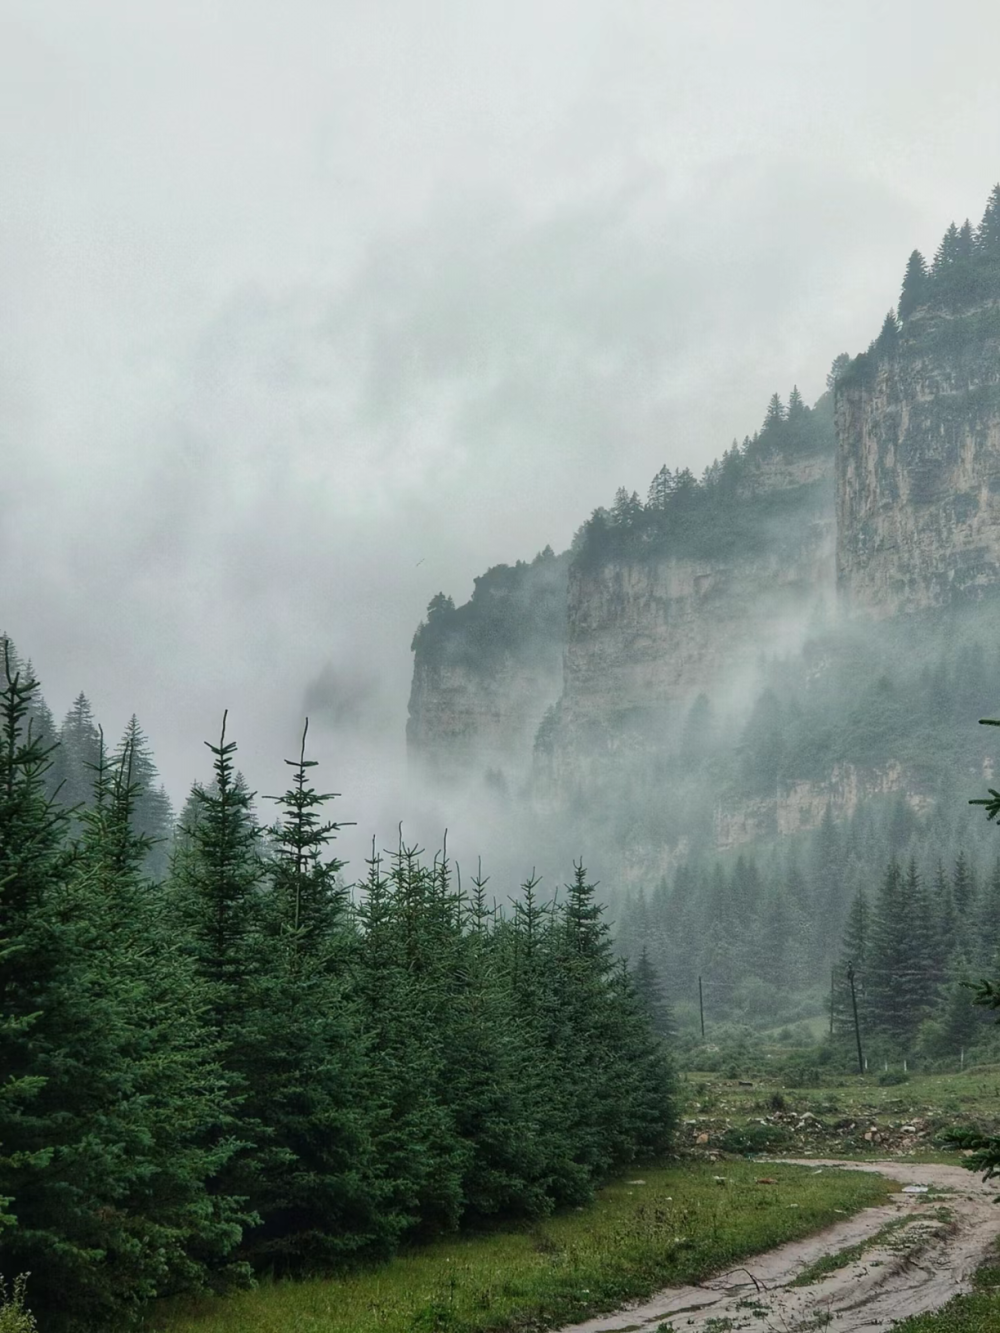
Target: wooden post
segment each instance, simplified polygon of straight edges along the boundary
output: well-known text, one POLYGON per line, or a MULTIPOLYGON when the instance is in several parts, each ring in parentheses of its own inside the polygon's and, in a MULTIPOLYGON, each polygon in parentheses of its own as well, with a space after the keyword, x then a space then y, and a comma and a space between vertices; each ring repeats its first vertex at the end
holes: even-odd
POLYGON ((851 961, 848 966, 847 977, 850 986, 858 1059, 859 1073, 863 1075, 865 1071, 865 1066, 863 1057, 855 987, 855 972, 851 961))
POLYGON ((702 979, 700 975, 698 979, 700 1019, 702 1040, 704 1041, 705 1037, 705 1026, 702 983, 702 979))

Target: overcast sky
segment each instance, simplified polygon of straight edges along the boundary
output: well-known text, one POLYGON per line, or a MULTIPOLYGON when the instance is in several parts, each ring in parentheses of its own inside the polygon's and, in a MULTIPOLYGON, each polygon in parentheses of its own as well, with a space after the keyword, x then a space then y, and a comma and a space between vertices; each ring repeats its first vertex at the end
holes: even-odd
POLYGON ((878 330, 914 245, 931 253, 950 219, 978 218, 1000 170, 1000 10, 989 1, 815 0, 531 0, 390 3, 386 0, 0 0, 0 360, 2 625, 35 664, 57 717, 82 688, 111 733, 137 712, 174 799, 207 771, 202 739, 216 735, 224 706, 251 784, 274 792, 308 698, 321 772, 365 831, 412 808, 398 788, 413 628, 439 588, 463 601, 486 566, 567 545, 576 526, 622 484, 642 491, 659 465, 702 467, 761 422, 769 393, 797 385, 813 402, 836 353, 861 350, 878 330))

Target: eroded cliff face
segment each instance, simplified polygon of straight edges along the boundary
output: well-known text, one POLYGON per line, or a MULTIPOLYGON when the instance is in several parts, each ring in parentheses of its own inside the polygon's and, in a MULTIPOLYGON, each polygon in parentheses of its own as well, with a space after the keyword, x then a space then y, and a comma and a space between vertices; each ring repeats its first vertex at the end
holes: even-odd
POLYGON ((486 781, 503 786, 520 785, 529 774, 534 736, 544 714, 561 693, 563 648, 565 641, 567 556, 556 556, 548 549, 532 562, 494 568, 476 580, 473 598, 460 608, 440 594, 431 602, 426 619, 413 639, 414 661, 406 742, 410 761, 424 774, 446 783, 486 781))
POLYGON ((595 565, 574 565, 570 570, 563 692, 557 710, 545 721, 536 745, 536 786, 570 797, 607 777, 607 763, 626 767, 677 729, 695 697, 704 693, 721 712, 750 702, 761 656, 793 652, 833 611, 835 588, 835 543, 831 456, 804 464, 807 482, 797 487, 795 471, 787 465, 780 474, 791 498, 773 532, 762 509, 763 539, 751 553, 715 558, 612 559, 595 565), (798 489, 802 505, 793 503, 798 489))
POLYGON ((877 768, 865 769, 852 764, 835 764, 827 778, 817 781, 803 780, 780 785, 774 796, 720 804, 715 810, 716 846, 721 850, 743 846, 765 839, 790 836, 820 828, 828 808, 836 823, 849 818, 866 802, 879 797, 901 794, 914 813, 925 815, 935 803, 933 794, 924 790, 917 776, 906 771, 899 762, 893 760, 877 768))
POLYGON ((446 783, 472 780, 518 785, 528 777, 535 735, 547 709, 557 700, 562 687, 562 648, 558 641, 529 656, 508 652, 485 673, 465 660, 449 661, 446 656, 419 659, 415 664, 410 697, 407 741, 410 758, 425 772, 446 783))
POLYGON ((1000 304, 992 303, 959 311, 917 310, 894 337, 857 362, 837 392, 837 578, 848 611, 882 618, 949 605, 978 596, 1000 584, 1000 304))

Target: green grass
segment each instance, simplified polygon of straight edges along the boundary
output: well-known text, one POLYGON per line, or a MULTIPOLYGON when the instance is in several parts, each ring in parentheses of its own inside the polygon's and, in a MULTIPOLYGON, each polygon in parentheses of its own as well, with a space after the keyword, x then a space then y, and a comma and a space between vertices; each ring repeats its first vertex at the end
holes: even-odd
POLYGON ((168 1333, 491 1333, 549 1328, 613 1308, 667 1285, 694 1281, 756 1253, 813 1232, 861 1208, 884 1202, 894 1185, 869 1174, 771 1165, 766 1171, 777 1183, 757 1184, 760 1168, 751 1163, 729 1162, 719 1165, 684 1163, 644 1169, 603 1189, 592 1209, 568 1211, 529 1228, 434 1244, 400 1257, 381 1267, 337 1278, 263 1284, 253 1291, 162 1306, 147 1326, 168 1333))

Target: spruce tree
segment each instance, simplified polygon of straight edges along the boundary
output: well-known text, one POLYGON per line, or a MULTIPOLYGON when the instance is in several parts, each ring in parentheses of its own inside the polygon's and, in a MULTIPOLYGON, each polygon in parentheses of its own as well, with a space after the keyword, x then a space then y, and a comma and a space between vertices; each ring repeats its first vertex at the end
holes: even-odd
POLYGON ((963 850, 957 855, 952 878, 952 894, 957 925, 956 930, 955 948, 958 954, 967 959, 971 958, 975 952, 974 937, 978 890, 974 869, 963 850))
POLYGON ((872 1026, 905 1047, 913 1039, 934 998, 928 988, 930 925, 927 901, 916 866, 912 861, 905 874, 895 861, 886 870, 874 911, 867 989, 872 1026))
POLYGON ((370 1053, 368 1098, 374 1109, 370 1129, 385 1184, 385 1216, 390 1235, 413 1235, 455 1230, 461 1218, 463 1201, 462 1180, 469 1159, 467 1145, 460 1140, 443 1091, 446 1064, 440 1020, 449 997, 442 979, 455 955, 429 870, 420 864, 416 849, 400 845, 385 874, 381 857, 373 849, 358 915, 362 930, 357 969, 357 991, 366 1044, 370 1053))
POLYGON ((763 431, 772 430, 785 422, 787 413, 779 394, 776 392, 770 397, 763 425, 763 431))
POLYGON ((267 870, 260 852, 260 829, 253 812, 253 795, 233 766, 236 743, 226 740, 227 713, 224 717, 218 745, 205 742, 213 757, 213 784, 193 789, 197 818, 175 848, 167 891, 173 918, 189 949, 201 993, 210 1040, 219 1054, 229 1093, 240 1106, 236 1131, 239 1148, 222 1170, 216 1189, 244 1201, 255 1218, 262 1197, 271 1197, 282 1169, 293 1154, 273 1146, 273 1131, 254 1114, 251 1095, 255 1063, 260 1054, 259 1020, 264 999, 262 979, 266 945, 264 884, 267 870))
POLYGON ((945 284, 950 273, 958 259, 960 250, 957 226, 953 221, 947 229, 935 253, 931 269, 931 276, 936 279, 943 292, 947 290, 945 284))
POLYGON ((928 272, 926 262, 919 250, 914 250, 909 258, 903 280, 898 306, 898 318, 905 323, 915 311, 926 304, 930 293, 928 272))
POLYGON ((661 511, 667 509, 674 487, 674 480, 669 468, 664 464, 654 476, 648 489, 647 504, 648 509, 661 511))
MULTIPOLYGON (((445 1090, 458 1137, 468 1146, 463 1178, 463 1219, 474 1224, 500 1216, 534 1216, 547 1210, 543 1145, 538 1125, 545 1111, 534 1103, 522 1076, 518 1015, 503 976, 503 950, 492 929, 485 896, 486 883, 480 870, 474 879, 471 899, 464 905, 466 928, 460 943, 460 956, 451 983, 452 996, 448 1006, 445 1090)), ((437 863, 441 889, 447 886, 447 860, 443 855, 437 863)))
MULTIPOLYGON (((221 1257, 238 1236, 238 1218, 227 1205, 206 1199, 204 1187, 219 1158, 194 1147, 186 1158, 176 1150, 213 1100, 210 1068, 189 1052, 179 1058, 192 1075, 181 1079, 169 1044, 157 1043, 171 1024, 185 1026, 185 1015, 172 1016, 179 990, 172 983, 160 1009, 151 1004, 155 943, 137 920, 135 904, 114 895, 128 893, 127 865, 110 833, 101 837, 101 856, 113 860, 113 871, 97 874, 96 841, 71 854, 66 841, 67 813, 45 793, 45 775, 50 750, 33 734, 29 716, 37 683, 14 668, 8 650, 0 694, 0 936, 5 946, 0 963, 3 1065, 9 1080, 0 1096, 0 1196, 13 1198, 16 1224, 4 1239, 5 1262, 15 1271, 31 1271, 30 1302, 47 1329, 86 1330, 131 1325, 145 1298, 174 1285, 196 1285, 204 1270, 191 1250, 200 1245, 221 1257), (159 1099, 173 1078, 180 1078, 180 1092, 164 1106, 159 1099)), ((189 1024, 186 1037, 198 1051, 201 1032, 189 1024)))
MULTIPOLYGON (((89 1011, 105 1016, 102 1038, 110 1057, 97 1069, 90 1049, 89 1097, 120 1157, 114 1209, 99 1210, 107 1232, 103 1268, 106 1280, 118 1269, 118 1317, 137 1316, 144 1302, 157 1295, 217 1284, 223 1276, 242 1277, 239 1266, 228 1263, 248 1218, 237 1200, 216 1188, 216 1179, 231 1159, 236 1115, 211 1034, 201 1019, 201 992, 190 960, 164 912, 164 901, 144 875, 150 840, 136 826, 141 785, 136 780, 131 732, 113 758, 106 762, 101 739, 93 796, 82 817, 82 837, 74 860, 71 893, 86 961, 79 983, 89 1011)), ((81 1156, 88 1162, 92 1152, 89 1137, 81 1156)))
POLYGON ((343 863, 326 852, 341 825, 323 817, 333 794, 318 792, 308 778, 317 761, 305 759, 306 723, 298 759, 285 761, 293 770, 291 786, 277 800, 281 817, 270 831, 272 852, 261 904, 262 940, 260 961, 248 1001, 252 1018, 252 1053, 242 1071, 245 1115, 266 1127, 271 1156, 253 1199, 261 1224, 246 1235, 244 1251, 254 1263, 278 1270, 329 1268, 362 1251, 384 1253, 391 1243, 380 1210, 381 1191, 367 1123, 365 1050, 350 974, 355 939, 347 915, 347 895, 338 878, 343 863))
POLYGON ((899 324, 896 317, 895 311, 891 310, 885 316, 881 330, 875 342, 875 349, 881 355, 891 355, 897 347, 899 339, 899 324))
POLYGON ((93 769, 99 758, 100 739, 91 704, 84 693, 80 692, 65 717, 59 732, 59 747, 57 758, 63 781, 59 799, 67 808, 80 814, 90 800, 93 769))
POLYGON ((974 956, 977 969, 983 974, 996 973, 1000 968, 1000 858, 996 858, 989 879, 985 883, 979 906, 977 937, 977 945, 974 956))
POLYGON ((833 1003, 835 1031, 854 1037, 854 1003, 857 1005, 859 1023, 864 1031, 869 1027, 868 1002, 868 982, 872 945, 872 912, 867 896, 862 888, 854 897, 848 916, 840 951, 839 959, 834 971, 833 1003), (852 967, 854 978, 854 1001, 851 996, 848 974, 852 967))
POLYGON ((652 1029, 659 1037, 672 1038, 676 1030, 671 1008, 665 997, 658 973, 650 960, 646 947, 644 943, 632 975, 632 983, 641 1008, 645 1014, 652 1029))
POLYGON ((985 258, 1000 259, 1000 182, 992 189, 981 221, 976 234, 976 244, 978 252, 985 258))
POLYGON ((127 752, 135 794, 132 820, 136 830, 146 840, 147 848, 144 869, 156 881, 164 879, 169 869, 174 823, 174 815, 170 800, 159 778, 148 739, 137 718, 133 713, 116 752, 119 763, 127 752))

